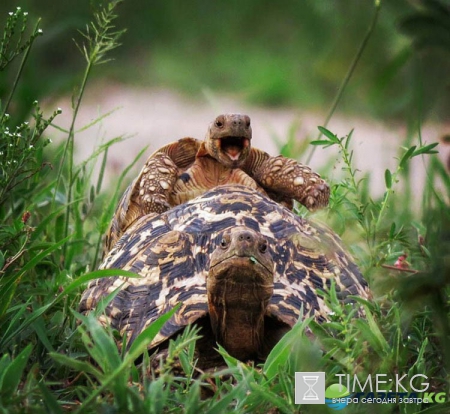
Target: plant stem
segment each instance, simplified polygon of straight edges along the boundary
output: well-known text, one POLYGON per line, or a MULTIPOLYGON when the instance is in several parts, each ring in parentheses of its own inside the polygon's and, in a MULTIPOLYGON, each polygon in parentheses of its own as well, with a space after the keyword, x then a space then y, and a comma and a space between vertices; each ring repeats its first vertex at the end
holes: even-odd
MULTIPOLYGON (((67 198, 66 202, 67 204, 64 228, 64 238, 68 235, 70 216, 70 205, 72 196, 73 166, 75 124, 85 89, 92 67, 92 61, 88 60, 81 84, 79 93, 75 103, 72 119, 67 141, 65 146, 58 173, 57 182, 53 196, 53 203, 54 203, 57 191, 60 185, 62 177, 62 173, 66 157, 68 157, 68 181, 67 198)), ((64 245, 63 257, 65 256, 67 245, 64 245)))
POLYGON ((31 48, 36 37, 41 19, 38 19, 34 29, 33 34, 30 39, 30 42, 25 52, 23 57, 18 71, 15 78, 9 95, 3 110, 2 115, 0 119, 3 119, 8 110, 8 109, 22 73, 30 52, 31 48))
MULTIPOLYGON (((69 232, 70 214, 73 182, 75 180, 73 168, 75 124, 87 82, 94 65, 107 62, 105 58, 105 54, 118 46, 117 40, 124 31, 113 31, 114 27, 111 23, 117 16, 113 13, 115 8, 122 0, 116 0, 109 3, 95 15, 95 20, 87 30, 85 37, 88 41, 88 47, 79 47, 80 51, 84 54, 87 64, 73 111, 72 121, 60 165, 55 192, 53 195, 52 208, 56 198, 56 194, 61 183, 63 172, 63 168, 67 157, 68 159, 68 172, 67 207, 64 226, 64 234, 67 236, 69 232)), ((66 257, 67 247, 66 244, 63 248, 63 256, 66 257)))
MULTIPOLYGON (((381 8, 381 0, 377 0, 375 3, 375 12, 369 27, 357 52, 339 88, 336 96, 333 102, 323 125, 326 128, 334 113, 352 76, 361 57, 374 30, 378 19, 381 8)), ((311 151, 306 161, 306 164, 309 164, 316 150, 316 146, 313 146, 311 151)), ((318 141, 322 136, 322 132, 319 132, 317 139, 318 141)))
MULTIPOLYGON (((376 221, 374 227, 374 232, 373 237, 375 238, 376 231, 377 231, 382 219, 384 215, 384 211, 385 211, 389 203, 388 202, 390 198, 390 197, 394 191, 392 185, 391 187, 386 189, 379 213, 376 221)), ((399 173, 401 169, 400 167, 397 167, 397 169, 392 175, 392 183, 396 183, 398 176, 399 173)))
POLYGON ((358 185, 356 182, 355 178, 356 170, 352 168, 352 162, 351 158, 352 158, 351 154, 349 153, 347 149, 348 140, 350 140, 353 131, 345 138, 341 139, 339 145, 340 148, 343 156, 344 163, 350 176, 351 184, 353 190, 356 195, 358 191, 358 185), (345 139, 347 142, 344 146, 343 144, 343 140, 345 139))

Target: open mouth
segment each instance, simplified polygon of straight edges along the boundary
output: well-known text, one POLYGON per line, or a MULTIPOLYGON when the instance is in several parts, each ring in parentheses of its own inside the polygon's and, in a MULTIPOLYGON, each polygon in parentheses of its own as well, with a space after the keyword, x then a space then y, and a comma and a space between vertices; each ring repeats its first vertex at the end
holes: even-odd
POLYGON ((234 161, 239 159, 240 155, 244 148, 249 147, 249 139, 242 137, 234 137, 233 136, 229 137, 221 138, 220 141, 221 150, 228 155, 229 158, 234 161))

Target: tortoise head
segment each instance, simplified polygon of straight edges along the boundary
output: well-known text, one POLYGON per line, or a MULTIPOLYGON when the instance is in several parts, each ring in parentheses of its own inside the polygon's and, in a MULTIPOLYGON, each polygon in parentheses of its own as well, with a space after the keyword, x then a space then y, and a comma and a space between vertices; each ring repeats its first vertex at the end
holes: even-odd
POLYGON ((250 141, 252 137, 251 122, 249 116, 241 114, 224 114, 218 116, 210 125, 205 140, 205 144, 208 154, 225 166, 231 168, 238 168, 242 166, 249 155, 251 147, 250 141))
POLYGON ((211 326, 218 342, 233 356, 241 360, 252 358, 260 352, 264 335, 264 316, 274 289, 274 263, 268 245, 267 239, 260 234, 246 227, 235 227, 224 231, 220 239, 220 243, 211 255, 210 267, 206 283, 211 326))

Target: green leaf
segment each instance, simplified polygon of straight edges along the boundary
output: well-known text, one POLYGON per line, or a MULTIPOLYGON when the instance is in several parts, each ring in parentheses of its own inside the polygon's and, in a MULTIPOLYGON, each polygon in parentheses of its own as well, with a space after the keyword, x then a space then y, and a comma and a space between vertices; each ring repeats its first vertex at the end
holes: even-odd
POLYGON ((423 252, 426 256, 427 258, 432 259, 432 255, 430 251, 426 246, 422 245, 420 247, 423 252))
MULTIPOLYGON (((345 150, 347 150, 348 151, 353 134, 354 130, 355 129, 352 129, 345 140, 345 144, 344 146, 345 150)), ((353 150, 352 153, 353 155, 353 150)))
POLYGON ((281 396, 271 391, 265 387, 255 383, 250 383, 251 391, 257 393, 260 397, 262 399, 269 402, 279 409, 281 413, 290 414, 293 412, 293 407, 289 405, 285 399, 281 396))
POLYGON ((72 236, 71 234, 63 239, 54 244, 50 247, 47 249, 36 255, 24 265, 19 274, 19 278, 20 277, 28 271, 33 268, 47 256, 54 251, 58 249, 66 243, 72 236))
POLYGON ((47 350, 49 352, 54 352, 55 350, 51 342, 48 337, 48 331, 46 328, 43 318, 39 318, 34 321, 34 322, 31 327, 36 333, 39 339, 44 346, 47 350))
POLYGON ((339 332, 345 329, 345 327, 342 323, 338 322, 327 322, 326 324, 327 328, 330 328, 335 330, 339 332))
POLYGON ((218 346, 218 351, 224 359, 228 367, 232 369, 237 367, 240 363, 240 361, 232 356, 227 352, 225 348, 223 348, 219 343, 218 346))
POLYGON ((104 174, 106 167, 108 155, 108 152, 109 148, 106 148, 103 154, 101 165, 98 177, 96 188, 95 190, 96 194, 99 194, 100 193, 103 181, 104 174))
POLYGON ((84 323, 79 327, 82 334, 82 339, 89 354, 101 368, 105 374, 109 374, 113 372, 121 365, 121 361, 118 348, 112 336, 96 318, 93 314, 91 314, 84 316, 72 310, 75 316, 84 323))
POLYGON ((39 222, 39 224, 33 232, 31 236, 31 241, 38 240, 40 235, 45 230, 50 228, 49 222, 52 220, 64 211, 67 207, 65 205, 47 215, 39 222))
POLYGON ((395 235, 396 226, 395 222, 392 222, 390 229, 389 236, 390 239, 393 239, 395 235))
POLYGON ((1 394, 3 401, 6 397, 8 399, 13 397, 16 391, 19 384, 30 355, 33 348, 31 343, 23 349, 20 353, 9 365, 6 369, 3 378, 1 390, 1 394))
POLYGON ((420 411, 421 414, 447 414, 450 410, 450 402, 444 402, 446 403, 435 404, 435 405, 420 411))
POLYGON ((409 148, 402 157, 400 161, 399 166, 400 168, 404 168, 409 159, 411 158, 413 154, 416 149, 416 146, 413 146, 409 148))
POLYGON ((184 400, 184 408, 183 412, 186 414, 198 414, 201 409, 201 389, 200 382, 196 381, 189 387, 189 392, 186 393, 186 397, 184 400))
POLYGON ((28 298, 30 299, 26 302, 12 307, 7 310, 6 314, 10 313, 14 316, 9 320, 9 325, 6 327, 2 326, 3 330, 2 335, 0 341, 0 349, 2 349, 2 344, 4 340, 9 334, 10 330, 11 330, 16 326, 17 322, 21 320, 24 314, 27 310, 27 308, 31 302, 32 298, 28 298))
POLYGON ((148 388, 149 389, 148 394, 150 396, 154 396, 157 398, 148 398, 150 406, 148 412, 151 413, 163 413, 168 400, 172 393, 171 387, 167 386, 167 382, 164 377, 160 377, 155 380, 151 381, 148 388))
POLYGON ((385 172, 385 180, 386 188, 390 189, 392 186, 392 175, 389 169, 386 169, 385 172))
POLYGON ((380 357, 385 358, 389 353, 390 346, 384 337, 374 319, 368 308, 365 307, 365 310, 367 321, 360 319, 356 320, 355 323, 364 339, 367 340, 374 350, 380 357))
POLYGON ((249 373, 242 380, 237 382, 237 384, 232 387, 230 391, 220 396, 220 398, 215 399, 216 402, 209 407, 208 410, 204 410, 205 414, 226 413, 235 412, 234 410, 230 410, 230 405, 234 401, 238 401, 243 399, 246 393, 247 388, 247 384, 253 381, 251 372, 249 373))
POLYGON ((323 338, 322 341, 323 345, 326 345, 326 349, 333 348, 339 349, 345 351, 346 347, 347 349, 347 344, 343 341, 335 338, 329 337, 327 338, 323 338))
POLYGON ((83 168, 90 162, 97 159, 100 154, 108 150, 109 147, 117 143, 118 143, 122 142, 130 138, 123 135, 116 137, 101 145, 96 148, 93 152, 87 159, 83 160, 78 167, 80 168, 79 172, 84 174, 81 175, 84 176, 85 172, 80 170, 83 168))
POLYGON ((52 352, 49 353, 50 357, 60 364, 71 368, 78 372, 82 372, 93 375, 96 378, 101 381, 104 377, 104 374, 89 363, 84 361, 80 361, 72 357, 58 353, 52 352))
POLYGON ((321 126, 318 126, 319 131, 331 141, 334 143, 339 144, 340 142, 340 141, 337 136, 327 129, 321 126))
POLYGON ((63 292, 59 295, 57 299, 64 297, 69 293, 74 290, 78 288, 82 285, 90 281, 90 280, 107 277, 122 276, 132 278, 138 278, 143 277, 135 273, 128 271, 120 269, 101 269, 83 275, 79 277, 75 280, 63 290, 63 292))
MULTIPOLYGON (((1 357, 0 362, 0 390, 2 389, 3 379, 6 372, 6 370, 9 365, 11 361, 11 359, 9 355, 7 354, 5 354, 1 357)), ((1 397, 1 393, 0 391, 0 395, 1 397)))
POLYGON ((50 308, 55 302, 51 302, 33 311, 17 329, 8 336, 4 336, 0 337, 0 348, 7 346, 8 342, 12 340, 16 337, 22 332, 32 323, 50 308))
POLYGON ((0 302, 0 317, 6 312, 8 308, 17 286, 16 281, 20 275, 17 274, 5 281, 0 279, 0 296, 2 299, 0 302))
POLYGON ((313 140, 315 141, 311 141, 310 144, 313 145, 318 146, 322 145, 326 146, 330 146, 331 144, 329 140, 313 140))
POLYGON ((181 352, 178 357, 182 368, 184 372, 188 377, 191 376, 193 369, 192 361, 185 352, 181 352))
POLYGON ((313 320, 312 320, 309 325, 309 327, 315 336, 316 337, 321 338, 325 338, 329 337, 329 334, 327 330, 325 329, 324 324, 320 324, 313 320))
POLYGON ((161 316, 155 321, 151 324, 139 334, 132 344, 129 350, 127 357, 133 359, 133 360, 140 356, 147 348, 148 346, 162 328, 163 326, 178 310, 181 305, 181 302, 169 311, 161 316))
MULTIPOLYGON (((68 293, 69 293, 88 281, 102 277, 118 276, 135 277, 142 277, 131 272, 120 269, 102 269, 84 275, 78 278, 65 288, 63 292, 58 295, 54 300, 39 308, 34 310, 20 326, 19 328, 8 336, 4 336, 0 337, 0 344, 4 346, 13 338, 26 328, 56 303, 66 297, 68 293)), ((6 290, 6 292, 11 289, 11 283, 14 288, 16 287, 13 279, 1 287, 0 291, 0 295, 3 295, 6 290)))
POLYGON ((432 150, 440 143, 433 143, 425 146, 423 146, 414 151, 413 155, 411 156, 414 157, 423 154, 434 154, 440 152, 436 150, 432 150))
POLYGON ((25 273, 33 268, 47 256, 51 253, 59 248, 67 242, 71 236, 69 236, 52 245, 47 249, 37 254, 22 267, 14 276, 10 278, 7 282, 0 286, 0 294, 2 298, 0 305, 0 316, 4 314, 10 303, 16 289, 17 284, 25 273))
MULTIPOLYGON (((303 320, 299 319, 292 329, 277 343, 268 356, 264 365, 263 370, 269 381, 277 375, 279 366, 287 366, 288 360, 291 364, 291 368, 296 369, 299 361, 297 359, 293 360, 293 358, 298 358, 302 359, 308 351, 304 342, 301 338, 308 340, 308 339, 304 337, 304 333, 305 329, 313 318, 311 317, 303 320), (305 349, 301 349, 301 348, 305 345, 305 349)), ((300 311, 300 315, 303 315, 303 307, 300 311)))
POLYGON ((125 283, 125 280, 121 285, 117 287, 114 291, 103 297, 98 301, 95 307, 94 314, 98 317, 102 314, 103 314, 105 310, 108 305, 117 295, 122 289, 125 283))
POLYGON ((3 252, 0 251, 0 271, 3 267, 5 262, 5 260, 3 252))
POLYGON ((50 392, 42 380, 41 382, 38 382, 38 386, 41 393, 42 401, 44 403, 46 410, 47 413, 54 414, 63 414, 63 411, 54 395, 50 392))
MULTIPOLYGON (((155 321, 140 334, 133 343, 124 360, 118 367, 105 378, 100 387, 96 388, 83 403, 75 413, 84 413, 87 409, 96 399, 102 392, 115 382, 118 377, 144 352, 146 351, 148 346, 151 341, 161 329, 165 322, 173 316, 174 312, 178 309, 178 305, 168 312, 160 317, 155 321)), ((83 315, 79 315, 80 319, 84 319, 83 315)))

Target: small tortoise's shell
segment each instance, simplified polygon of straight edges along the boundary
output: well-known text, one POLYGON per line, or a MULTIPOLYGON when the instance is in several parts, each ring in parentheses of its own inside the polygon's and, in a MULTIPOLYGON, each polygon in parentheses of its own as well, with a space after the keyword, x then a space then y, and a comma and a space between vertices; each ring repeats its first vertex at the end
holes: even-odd
POLYGON ((244 226, 259 232, 267 238, 269 250, 274 261, 274 292, 265 314, 292 327, 298 319, 311 314, 319 321, 326 319, 330 311, 324 301, 318 294, 317 289, 326 289, 334 279, 339 298, 344 301, 348 295, 357 295, 364 298, 369 297, 366 284, 357 267, 342 246, 341 240, 329 229, 301 218, 255 190, 238 185, 229 185, 210 190, 203 195, 159 215, 144 216, 131 226, 117 243, 106 258, 101 268, 113 268, 129 270, 139 274, 140 278, 113 277, 99 279, 90 283, 82 298, 80 309, 83 313, 94 309, 99 300, 116 289, 120 290, 108 306, 101 321, 127 335, 130 344, 137 335, 158 317, 181 302, 181 308, 166 324, 152 343, 152 347, 172 336, 188 324, 194 322, 208 313, 206 282, 211 254, 219 244, 224 230, 237 226, 244 226), (303 305, 304 315, 299 314, 303 305))

